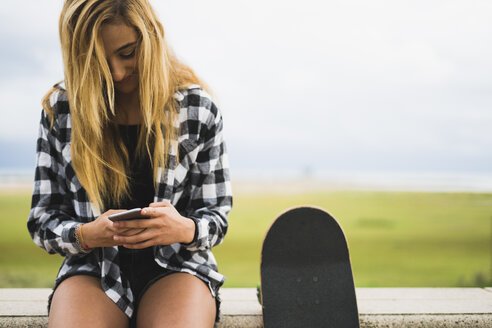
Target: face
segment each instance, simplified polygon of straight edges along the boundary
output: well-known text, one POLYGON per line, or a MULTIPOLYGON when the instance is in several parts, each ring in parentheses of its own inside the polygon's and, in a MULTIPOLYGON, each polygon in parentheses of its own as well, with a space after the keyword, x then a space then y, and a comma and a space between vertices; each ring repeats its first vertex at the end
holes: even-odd
POLYGON ((137 60, 136 52, 137 48, 137 33, 133 28, 121 22, 107 23, 101 27, 101 35, 104 46, 107 61, 112 74, 115 90, 118 93, 129 94, 138 92, 138 83, 137 60))

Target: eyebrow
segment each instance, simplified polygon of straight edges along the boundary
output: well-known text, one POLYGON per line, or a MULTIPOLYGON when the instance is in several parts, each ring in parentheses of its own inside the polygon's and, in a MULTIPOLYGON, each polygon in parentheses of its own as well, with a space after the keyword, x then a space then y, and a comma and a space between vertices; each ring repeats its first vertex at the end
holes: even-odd
POLYGON ((132 42, 130 42, 122 46, 116 50, 115 49, 115 53, 116 53, 135 44, 138 42, 136 41, 132 42))

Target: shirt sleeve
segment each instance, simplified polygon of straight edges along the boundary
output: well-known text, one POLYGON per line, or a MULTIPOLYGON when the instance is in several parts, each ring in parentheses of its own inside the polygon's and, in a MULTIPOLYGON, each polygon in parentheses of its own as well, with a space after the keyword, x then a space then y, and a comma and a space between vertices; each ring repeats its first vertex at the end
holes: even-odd
POLYGON ((46 113, 42 111, 36 150, 36 160, 35 179, 30 212, 27 224, 30 235, 36 244, 51 254, 58 253, 63 256, 72 255, 82 255, 88 252, 81 248, 76 239, 75 234, 76 229, 81 223, 76 220, 72 203, 68 194, 66 179, 63 173, 63 163, 62 144, 56 135, 58 128, 56 124, 51 128, 51 122, 46 113))
POLYGON ((225 143, 223 137, 223 124, 222 115, 213 102, 207 99, 204 111, 198 116, 207 118, 200 123, 199 144, 196 150, 196 159, 189 169, 190 182, 188 186, 191 190, 188 215, 195 223, 195 237, 192 243, 183 245, 190 251, 201 251, 209 249, 221 243, 227 231, 228 225, 227 217, 232 207, 232 191, 229 173, 229 166, 225 143))

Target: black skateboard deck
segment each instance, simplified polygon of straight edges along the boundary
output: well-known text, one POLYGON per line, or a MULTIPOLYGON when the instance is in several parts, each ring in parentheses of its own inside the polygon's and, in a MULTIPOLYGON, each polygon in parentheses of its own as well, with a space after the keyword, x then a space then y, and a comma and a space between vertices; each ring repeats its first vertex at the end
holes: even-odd
POLYGON ((296 207, 281 213, 273 222, 264 239, 261 256, 261 300, 263 311, 264 328, 279 327, 285 328, 294 327, 321 327, 350 328, 359 327, 359 319, 353 277, 346 238, 338 222, 329 214, 320 208, 312 207, 296 207))

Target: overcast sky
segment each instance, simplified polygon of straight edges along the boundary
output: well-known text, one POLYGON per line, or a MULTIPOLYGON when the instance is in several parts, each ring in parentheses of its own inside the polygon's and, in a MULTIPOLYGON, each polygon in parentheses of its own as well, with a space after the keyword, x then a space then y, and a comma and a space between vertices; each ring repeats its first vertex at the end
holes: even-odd
MULTIPOLYGON (((492 141, 492 1, 450 0, 376 1, 353 0, 327 1, 254 0, 242 1, 211 0, 207 1, 153 1, 154 5, 166 30, 167 37, 177 54, 211 86, 216 101, 224 116, 226 136, 233 170, 268 168, 310 170, 426 171, 490 172, 492 141)), ((1 101, 0 144, 2 155, 14 145, 21 157, 33 152, 40 114, 40 99, 50 86, 63 78, 57 23, 62 1, 4 0, 0 3, 0 97, 1 101)))

